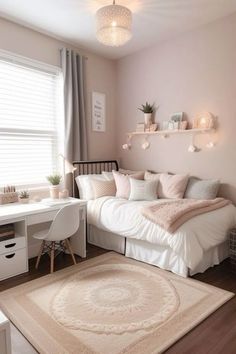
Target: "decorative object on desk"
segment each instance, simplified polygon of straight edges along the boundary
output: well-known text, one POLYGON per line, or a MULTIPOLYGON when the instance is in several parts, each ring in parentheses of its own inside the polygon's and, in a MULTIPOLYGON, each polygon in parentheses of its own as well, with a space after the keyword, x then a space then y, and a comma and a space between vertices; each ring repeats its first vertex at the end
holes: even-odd
POLYGON ((28 191, 27 190, 23 190, 19 192, 19 197, 18 195, 20 203, 25 204, 29 203, 29 198, 30 196, 28 191))
POLYGON ((33 201, 37 203, 40 202, 41 202, 42 198, 38 196, 35 196, 33 199, 33 201))
POLYGON ((152 105, 147 102, 145 103, 147 104, 142 104, 142 108, 137 108, 144 113, 144 117, 145 125, 146 128, 149 128, 152 123, 152 114, 154 110, 154 104, 152 105))
POLYGON ((57 199, 59 198, 60 184, 62 177, 60 174, 55 173, 47 177, 47 179, 51 184, 50 191, 50 195, 52 199, 57 199))
POLYGON ((3 189, 3 193, 0 193, 0 204, 6 204, 11 203, 18 202, 18 192, 17 194, 15 186, 5 186, 3 189))
POLYGON ((215 124, 215 117, 209 112, 203 112, 199 114, 194 118, 193 127, 193 128, 198 129, 213 129, 215 124))
POLYGON ((150 127, 150 132, 152 132, 157 131, 158 125, 159 124, 153 123, 155 124, 151 124, 150 127))
POLYGON ((138 123, 136 127, 136 132, 144 132, 145 130, 145 124, 143 123, 138 123))
POLYGON ((66 189, 62 190, 64 191, 59 192, 59 199, 65 199, 69 198, 69 191, 66 189))
POLYGON ((106 98, 105 94, 94 92, 92 94, 92 130, 96 132, 105 132, 105 119, 106 111, 105 113, 106 102, 106 98))

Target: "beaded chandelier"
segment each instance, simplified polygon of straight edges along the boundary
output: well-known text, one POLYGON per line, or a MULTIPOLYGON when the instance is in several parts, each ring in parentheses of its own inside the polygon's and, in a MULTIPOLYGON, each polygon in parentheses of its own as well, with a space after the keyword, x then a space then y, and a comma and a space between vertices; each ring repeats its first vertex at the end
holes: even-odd
POLYGON ((132 35, 131 31, 132 19, 132 14, 130 10, 123 6, 115 4, 115 0, 113 0, 113 4, 101 8, 97 11, 96 16, 96 21, 97 29, 96 34, 98 41, 105 45, 118 47, 123 45, 131 39, 132 35))

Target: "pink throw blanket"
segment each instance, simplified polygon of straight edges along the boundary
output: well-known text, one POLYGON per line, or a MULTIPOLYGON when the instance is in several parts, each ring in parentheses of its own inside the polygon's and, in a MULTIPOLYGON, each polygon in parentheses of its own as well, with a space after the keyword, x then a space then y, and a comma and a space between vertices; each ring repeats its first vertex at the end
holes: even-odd
POLYGON ((174 233, 181 225, 195 216, 215 210, 223 207, 231 203, 230 201, 222 198, 217 198, 213 200, 210 200, 180 199, 176 200, 162 201, 154 204, 150 206, 144 207, 141 211, 142 215, 151 221, 155 223, 170 233, 174 233))

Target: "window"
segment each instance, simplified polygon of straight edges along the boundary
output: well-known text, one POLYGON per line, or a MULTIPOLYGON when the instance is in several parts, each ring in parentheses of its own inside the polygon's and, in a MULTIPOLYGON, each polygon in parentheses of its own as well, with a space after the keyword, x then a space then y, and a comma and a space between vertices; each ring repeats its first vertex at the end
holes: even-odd
POLYGON ((0 51, 0 187, 7 185, 14 185, 20 187, 34 187, 47 184, 45 176, 59 170, 60 136, 60 131, 62 134, 62 113, 63 109, 62 90, 62 76, 59 68, 48 66, 35 61, 30 61, 20 57, 14 57, 8 54, 2 54, 0 51))

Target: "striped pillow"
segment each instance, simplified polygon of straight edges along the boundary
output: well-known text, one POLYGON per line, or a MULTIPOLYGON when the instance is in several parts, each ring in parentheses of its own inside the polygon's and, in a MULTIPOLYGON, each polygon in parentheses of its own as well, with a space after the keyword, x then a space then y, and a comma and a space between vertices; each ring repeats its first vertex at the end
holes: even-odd
POLYGON ((95 199, 106 196, 115 196, 116 194, 116 188, 115 181, 113 180, 110 181, 104 180, 91 179, 92 188, 93 188, 94 199, 95 199))

